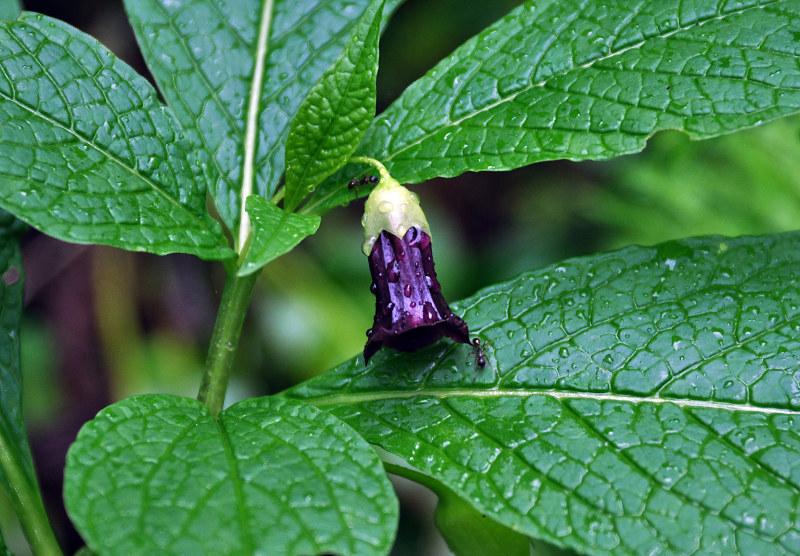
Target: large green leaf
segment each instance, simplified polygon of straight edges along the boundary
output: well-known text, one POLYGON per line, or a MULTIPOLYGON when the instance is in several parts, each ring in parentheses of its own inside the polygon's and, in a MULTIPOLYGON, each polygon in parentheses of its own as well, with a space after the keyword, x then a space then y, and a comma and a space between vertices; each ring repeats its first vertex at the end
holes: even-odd
POLYGON ((635 247, 558 264, 487 289, 453 307, 486 343, 487 367, 478 369, 469 347, 444 341, 412 354, 378 353, 365 369, 362 356, 286 394, 328 409, 377 445, 445 485, 487 515, 527 535, 590 554, 690 553, 800 553, 800 394, 798 364, 800 357, 800 232, 782 235, 731 239, 715 237, 677 241, 653 247, 635 247))
MULTIPOLYGON (((530 0, 469 41, 408 88, 395 103, 376 119, 358 152, 381 160, 401 183, 415 183, 439 176, 455 176, 467 171, 512 169, 539 161, 559 159, 605 159, 641 150, 649 137, 660 129, 683 129, 693 138, 706 138, 759 124, 800 110, 800 4, 795 0, 704 0, 687 4, 679 0, 612 0, 604 3, 573 0, 530 0)), ((342 179, 319 190, 314 204, 318 212, 350 199, 342 179)))
MULTIPOLYGON (((22 378, 20 370, 19 329, 23 298, 23 274, 17 238, 26 227, 0 208, 0 480, 8 493, 18 515, 26 536, 37 553, 54 554, 58 546, 48 524, 40 494, 22 415, 22 378)), ((9 554, 0 535, 0 554, 9 554)))
MULTIPOLYGON (((213 156, 213 166, 209 168, 213 194, 223 220, 233 230, 238 229, 243 199, 252 192, 270 200, 275 192, 284 169, 284 147, 291 119, 311 88, 341 52, 358 19, 368 6, 370 0, 243 0, 232 2, 197 0, 174 2, 163 0, 126 0, 125 5, 144 56, 165 98, 193 139, 213 156)), ((386 13, 390 13, 400 1, 387 2, 386 13)))
POLYGON ((342 53, 314 86, 298 109, 289 131, 286 146, 286 177, 284 201, 285 209, 292 211, 324 179, 345 163, 358 146, 375 115, 376 103, 376 81, 378 66, 378 44, 383 1, 374 0, 360 19, 342 53))
POLYGON ((81 430, 67 457, 64 496, 68 511, 90 548, 101 554, 216 554, 388 554, 397 522, 397 500, 375 452, 347 426, 329 415, 305 404, 274 398, 251 399, 224 410, 217 419, 210 416, 206 407, 194 400, 162 395, 130 397, 105 409, 81 430))
POLYGON ((3 184, 0 190, 0 205, 46 233, 67 241, 105 244, 132 250, 156 253, 187 252, 212 260, 231 256, 219 226, 205 211, 205 189, 191 145, 182 139, 179 124, 158 101, 155 91, 145 80, 90 37, 61 22, 28 12, 13 22, 0 22, 0 174, 3 184))

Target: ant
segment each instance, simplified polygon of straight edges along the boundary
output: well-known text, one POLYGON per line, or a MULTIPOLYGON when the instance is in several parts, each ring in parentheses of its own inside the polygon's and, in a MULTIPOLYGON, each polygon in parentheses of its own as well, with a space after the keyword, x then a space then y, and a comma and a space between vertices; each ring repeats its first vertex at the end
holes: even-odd
POLYGON ((474 351, 475 363, 479 369, 484 369, 488 362, 483 351, 480 338, 474 337, 471 342, 475 349, 474 351))
POLYGON ((365 176, 361 178, 354 178, 349 182, 348 187, 350 189, 355 189, 357 193, 360 187, 365 185, 368 183, 372 183, 374 184, 379 182, 379 178, 376 176, 365 176))
POLYGON ((485 354, 483 348, 486 344, 486 342, 481 342, 480 338, 475 337, 470 342, 474 349, 473 351, 474 359, 476 367, 475 374, 473 381, 476 379, 478 370, 483 370, 488 364, 490 368, 493 368, 485 354))

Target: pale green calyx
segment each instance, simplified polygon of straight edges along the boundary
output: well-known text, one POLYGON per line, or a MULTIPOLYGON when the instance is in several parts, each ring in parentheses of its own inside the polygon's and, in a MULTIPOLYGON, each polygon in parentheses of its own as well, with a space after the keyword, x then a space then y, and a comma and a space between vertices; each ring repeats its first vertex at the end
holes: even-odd
POLYGON ((418 196, 403 186, 389 175, 385 168, 375 160, 358 157, 361 161, 368 162, 376 166, 381 174, 379 183, 370 194, 365 203, 365 209, 362 221, 365 237, 361 250, 369 257, 373 246, 382 231, 386 231, 398 237, 402 238, 411 227, 416 227, 423 231, 430 236, 430 229, 424 214, 419 204, 418 196))

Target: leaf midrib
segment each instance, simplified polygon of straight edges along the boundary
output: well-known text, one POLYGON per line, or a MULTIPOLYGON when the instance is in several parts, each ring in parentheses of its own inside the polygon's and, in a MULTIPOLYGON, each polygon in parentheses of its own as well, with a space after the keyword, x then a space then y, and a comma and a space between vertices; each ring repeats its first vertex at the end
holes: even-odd
POLYGON ((260 18, 259 31, 256 47, 253 78, 251 84, 247 115, 245 125, 244 153, 242 169, 241 191, 239 200, 240 212, 237 252, 241 252, 247 243, 247 238, 250 233, 250 219, 245 207, 247 198, 253 193, 253 184, 255 173, 255 156, 257 148, 258 120, 261 103, 261 91, 264 78, 269 36, 271 27, 274 0, 265 0, 260 18))
MULTIPOLYGON (((666 39, 678 33, 715 20, 722 20, 728 17, 739 14, 752 9, 762 9, 767 6, 780 3, 782 0, 775 0, 765 3, 740 9, 706 18, 700 18, 684 26, 679 26, 672 30, 662 34, 644 37, 642 40, 607 54, 590 60, 584 64, 571 66, 567 71, 560 74, 554 73, 550 75, 544 80, 529 85, 509 95, 437 128, 437 132, 447 129, 458 127, 461 123, 513 100, 520 95, 538 87, 545 87, 550 80, 559 77, 563 77, 577 70, 590 68, 596 64, 623 54, 630 50, 639 48, 649 41, 656 39, 666 39)), ((387 144, 387 154, 383 158, 384 162, 392 159, 396 156, 418 145, 429 138, 430 133, 424 133, 416 140, 391 153, 387 144)), ((403 119, 396 126, 401 126, 403 119)), ((485 60, 478 67, 482 66, 485 60)))
POLYGON ((294 397, 289 392, 288 397, 304 401, 316 407, 326 407, 338 405, 349 405, 375 401, 405 399, 424 397, 443 399, 453 397, 491 398, 544 396, 562 400, 572 399, 598 401, 613 401, 636 404, 650 403, 654 404, 671 403, 683 408, 700 408, 764 414, 800 415, 800 409, 794 410, 786 408, 768 407, 717 401, 676 398, 669 398, 589 392, 576 392, 539 389, 503 389, 481 390, 466 388, 436 388, 438 389, 408 390, 384 390, 376 392, 354 393, 344 393, 327 396, 309 397, 294 397))

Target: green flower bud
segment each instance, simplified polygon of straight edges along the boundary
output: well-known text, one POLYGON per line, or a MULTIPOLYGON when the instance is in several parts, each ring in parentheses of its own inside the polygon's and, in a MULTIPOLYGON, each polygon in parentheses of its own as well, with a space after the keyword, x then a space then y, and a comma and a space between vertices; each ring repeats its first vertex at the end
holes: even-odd
POLYGON ((368 257, 381 232, 385 231, 401 239, 411 227, 416 227, 430 235, 429 225, 419 204, 419 197, 400 184, 388 174, 384 168, 378 168, 381 172, 381 178, 378 184, 370 194, 365 204, 365 211, 362 220, 365 237, 362 250, 368 257))

